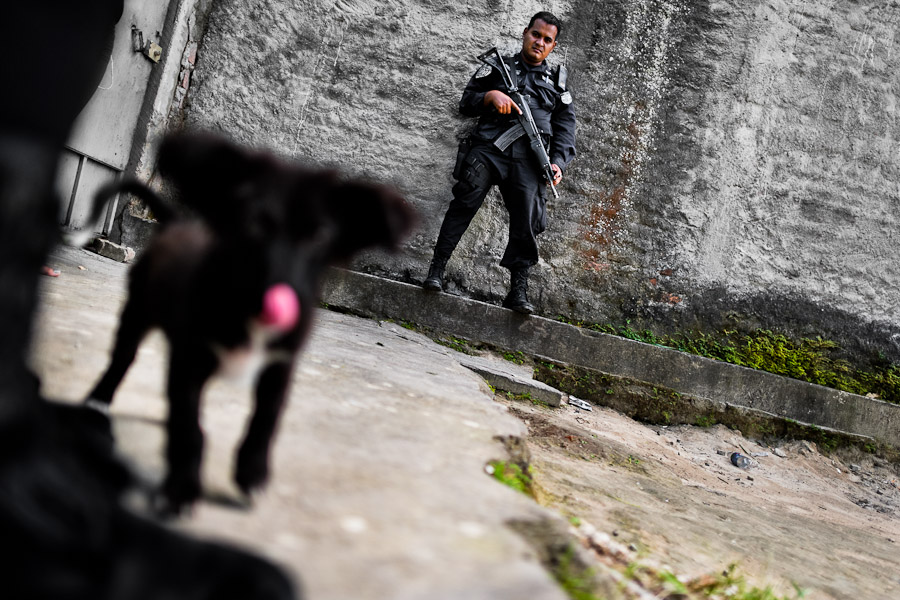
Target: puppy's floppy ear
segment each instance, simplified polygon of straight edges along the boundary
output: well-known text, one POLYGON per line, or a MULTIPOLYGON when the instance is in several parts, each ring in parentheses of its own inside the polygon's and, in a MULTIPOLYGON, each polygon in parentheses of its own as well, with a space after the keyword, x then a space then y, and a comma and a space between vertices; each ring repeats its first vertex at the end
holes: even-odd
POLYGON ((347 258, 361 249, 373 246, 380 246, 395 250, 412 228, 416 220, 415 212, 395 190, 386 186, 351 181, 337 185, 329 194, 328 209, 338 228, 338 232, 333 246, 335 259, 347 258))

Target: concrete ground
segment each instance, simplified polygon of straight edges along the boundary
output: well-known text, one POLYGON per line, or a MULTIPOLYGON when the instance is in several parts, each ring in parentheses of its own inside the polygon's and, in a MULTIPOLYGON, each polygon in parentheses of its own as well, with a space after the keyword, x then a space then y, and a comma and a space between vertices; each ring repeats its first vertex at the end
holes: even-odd
MULTIPOLYGON (((556 408, 496 396, 476 372, 497 374, 495 381, 527 379, 529 369, 489 356, 463 356, 397 324, 319 310, 318 323, 296 371, 293 391, 275 447, 272 483, 248 511, 229 480, 232 453, 250 411, 247 383, 217 381, 208 388, 202 417, 207 443, 204 478, 207 496, 175 527, 250 547, 290 569, 313 599, 563 599, 565 594, 542 565, 550 538, 534 539, 549 523, 566 531, 565 517, 579 517, 583 526, 572 534, 593 550, 611 535, 634 551, 619 554, 618 570, 646 557, 688 576, 716 573, 733 560, 761 586, 771 582, 787 593, 793 580, 810 590, 812 599, 899 597, 900 484, 895 467, 869 456, 827 457, 800 442, 777 449, 760 446, 728 428, 648 427, 606 408, 585 412, 566 405, 556 408), (496 482, 485 473, 488 462, 510 458, 508 437, 527 439, 539 503, 496 482), (744 472, 729 464, 729 452, 758 453, 754 469, 744 472), (585 522, 597 527, 600 539, 585 531, 585 522)), ((62 275, 44 279, 33 361, 49 398, 75 402, 84 397, 104 369, 125 291, 126 266, 81 250, 61 249, 50 262, 62 275)), ((112 408, 121 451, 146 478, 161 478, 166 343, 156 334, 147 339, 112 408)), ((601 549, 591 555, 600 574, 610 559, 601 549)), ((614 585, 602 597, 654 597, 652 593, 622 596, 614 585)))
MULTIPOLYGON (((525 434, 524 426, 497 402, 483 379, 454 360, 450 350, 398 325, 322 311, 313 336, 301 360, 275 447, 272 482, 250 510, 239 510, 217 501, 202 501, 178 527, 248 546, 286 566, 302 580, 310 598, 398 599, 426 597, 436 599, 558 599, 566 597, 540 565, 533 550, 504 523, 544 519, 551 513, 485 474, 487 462, 508 457, 497 436, 525 434)), ((125 297, 126 266, 81 250, 61 249, 50 262, 62 275, 44 280, 33 363, 42 378, 44 393, 55 400, 77 401, 84 398, 105 367, 120 309, 125 297)), ((160 335, 155 333, 145 342, 112 407, 121 451, 148 477, 160 478, 166 347, 160 335)), ((250 410, 248 385, 218 381, 208 388, 202 417, 207 441, 204 478, 210 499, 239 498, 229 481, 232 453, 250 410)))

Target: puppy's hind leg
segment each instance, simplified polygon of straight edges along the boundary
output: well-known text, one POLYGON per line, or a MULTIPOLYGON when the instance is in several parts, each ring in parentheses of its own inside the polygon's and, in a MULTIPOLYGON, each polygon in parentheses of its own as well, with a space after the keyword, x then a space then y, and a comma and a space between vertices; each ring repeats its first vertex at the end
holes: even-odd
POLYGON ((149 328, 144 315, 144 308, 133 301, 129 301, 122 313, 120 323, 111 357, 110 363, 105 373, 85 400, 86 405, 103 413, 107 414, 115 392, 134 360, 139 346, 149 328))
POLYGON ((234 479, 241 490, 248 495, 255 489, 262 487, 269 475, 269 455, 272 441, 283 406, 289 385, 294 361, 272 363, 260 374, 256 389, 256 406, 245 436, 238 453, 234 479))

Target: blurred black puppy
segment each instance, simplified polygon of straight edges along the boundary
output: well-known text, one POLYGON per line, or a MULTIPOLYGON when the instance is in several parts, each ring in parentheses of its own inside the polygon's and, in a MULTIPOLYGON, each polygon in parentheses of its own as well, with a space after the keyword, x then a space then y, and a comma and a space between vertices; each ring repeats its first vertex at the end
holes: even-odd
POLYGON ((128 301, 123 311, 110 365, 87 399, 88 404, 105 409, 134 358, 140 342, 150 328, 160 327, 170 342, 168 387, 169 405, 167 455, 168 471, 162 490, 168 505, 163 510, 177 512, 201 495, 200 471, 203 437, 199 422, 200 398, 205 382, 215 373, 247 372, 255 376, 255 409, 236 457, 234 480, 246 494, 262 486, 268 477, 270 445, 288 389, 297 351, 309 331, 318 298, 320 278, 328 265, 349 259, 357 251, 372 246, 395 247, 412 225, 413 215, 405 202, 388 187, 341 179, 335 171, 312 170, 284 162, 268 154, 246 150, 215 136, 196 134, 168 138, 159 149, 159 173, 177 190, 182 204, 195 212, 194 217, 180 217, 143 184, 131 183, 118 186, 145 199, 162 225, 131 271, 128 301))

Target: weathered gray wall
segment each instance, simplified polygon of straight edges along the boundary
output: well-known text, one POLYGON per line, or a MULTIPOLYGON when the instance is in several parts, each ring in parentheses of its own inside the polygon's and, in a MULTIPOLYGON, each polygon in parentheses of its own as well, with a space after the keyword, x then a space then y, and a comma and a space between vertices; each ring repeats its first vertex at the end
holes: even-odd
MULTIPOLYGON (((436 0, 366 1, 218 0, 200 48, 188 109, 187 125, 222 130, 241 141, 395 182, 422 214, 421 226, 400 256, 369 255, 357 264, 360 269, 409 281, 422 280, 452 183, 449 174, 457 139, 470 125, 455 111, 460 92, 477 63, 475 56, 492 45, 515 50, 530 14, 545 8, 557 13, 567 24, 552 61, 567 60, 578 109, 578 154, 550 211, 550 229, 542 238, 542 261, 534 270, 532 296, 543 314, 653 327, 656 331, 743 326, 778 327, 800 335, 822 334, 898 356, 898 240, 900 133, 897 117, 900 5, 897 1, 616 0, 444 2, 436 0)), ((450 288, 481 299, 498 300, 505 294, 508 274, 497 266, 506 239, 505 213, 496 198, 486 204, 450 262, 450 288)))

